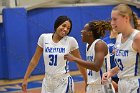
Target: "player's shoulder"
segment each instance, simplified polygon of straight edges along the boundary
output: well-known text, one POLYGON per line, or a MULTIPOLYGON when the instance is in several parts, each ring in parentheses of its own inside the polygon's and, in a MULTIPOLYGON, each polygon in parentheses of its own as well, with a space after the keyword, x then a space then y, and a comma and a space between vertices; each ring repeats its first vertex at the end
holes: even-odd
POLYGON ((53 33, 42 33, 41 36, 48 36, 53 35, 53 33))
POLYGON ((53 35, 53 33, 44 33, 39 36, 41 37, 49 37, 53 35))
POLYGON ((140 41, 140 31, 139 30, 135 30, 136 36, 135 34, 135 39, 133 40, 137 40, 140 41))
POLYGON ((140 30, 135 29, 136 36, 137 34, 139 37, 140 33, 140 30))
POLYGON ((76 40, 74 37, 70 36, 65 36, 64 38, 68 40, 76 40))
POLYGON ((70 36, 65 36, 68 38, 73 38, 76 39, 74 37, 70 36))
POLYGON ((107 46, 107 44, 104 40, 98 39, 97 43, 96 41, 96 46, 103 46, 103 47, 107 46))

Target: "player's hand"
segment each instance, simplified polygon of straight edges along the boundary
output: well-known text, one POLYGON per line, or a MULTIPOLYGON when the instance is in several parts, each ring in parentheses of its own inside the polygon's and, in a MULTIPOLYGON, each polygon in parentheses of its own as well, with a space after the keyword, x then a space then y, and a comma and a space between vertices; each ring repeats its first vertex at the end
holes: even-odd
POLYGON ((28 84, 27 80, 24 80, 22 84, 22 89, 23 93, 27 93, 27 84, 28 84))
POLYGON ((110 78, 110 72, 105 72, 107 73, 103 73, 102 80, 102 84, 106 84, 107 83, 109 78, 110 78))
POLYGON ((64 54, 64 59, 72 62, 75 61, 76 57, 75 57, 71 54, 66 54, 65 56, 64 54))

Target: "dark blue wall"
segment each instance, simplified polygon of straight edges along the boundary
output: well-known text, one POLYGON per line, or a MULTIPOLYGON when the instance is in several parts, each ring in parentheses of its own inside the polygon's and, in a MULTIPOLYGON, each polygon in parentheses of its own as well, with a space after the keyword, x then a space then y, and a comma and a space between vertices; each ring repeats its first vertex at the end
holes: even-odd
POLYGON ((18 8, 14 9, 10 8, 7 8, 3 10, 3 24, 4 36, 4 40, 2 44, 2 55, 3 59, 2 61, 4 76, 5 79, 13 79, 21 77, 23 77, 23 76, 25 72, 26 67, 27 69, 27 62, 29 61, 28 44, 28 40, 27 25, 27 21, 26 10, 22 8, 18 8), (25 62, 26 64, 24 64, 25 62))
POLYGON ((2 62, 3 64, 2 57, 3 59, 2 54, 2 49, 3 51, 2 47, 3 37, 3 33, 2 22, 0 25, 0 78, 3 78, 4 74, 3 76, 3 67, 2 62))
MULTIPOLYGON (((82 43, 81 38, 81 33, 80 33, 84 25, 88 22, 92 20, 105 20, 110 18, 110 14, 113 6, 111 5, 107 5, 109 6, 98 6, 70 7, 49 8, 45 8, 35 9, 27 12, 24 8, 20 8, 4 9, 3 11, 3 15, 4 19, 3 24, 0 24, 0 79, 12 79, 23 78, 24 75, 30 60, 32 57, 35 51, 37 44, 38 39, 39 37, 42 33, 46 33, 53 32, 53 28, 54 22, 57 17, 61 15, 65 15, 69 16, 72 20, 73 24, 72 33, 71 31, 70 36, 72 36, 76 38, 79 44, 81 54, 83 59, 85 59, 85 43, 82 43)), ((33 71, 32 75, 40 74, 44 74, 44 65, 43 58, 41 58, 39 63, 35 70, 33 71)), ((70 63, 70 70, 77 70, 77 65, 76 67, 75 63, 70 63)), ((140 10, 135 7, 131 6, 133 10, 140 15, 139 10, 140 12, 140 10)))

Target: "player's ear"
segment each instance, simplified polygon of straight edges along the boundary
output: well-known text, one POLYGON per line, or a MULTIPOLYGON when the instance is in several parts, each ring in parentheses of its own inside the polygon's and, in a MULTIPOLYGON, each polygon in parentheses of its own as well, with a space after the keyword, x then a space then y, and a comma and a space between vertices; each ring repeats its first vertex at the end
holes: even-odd
POLYGON ((126 15, 125 17, 124 15, 124 17, 127 23, 128 21, 129 23, 130 17, 126 15))
POLYGON ((92 36, 92 31, 88 31, 88 36, 92 36))

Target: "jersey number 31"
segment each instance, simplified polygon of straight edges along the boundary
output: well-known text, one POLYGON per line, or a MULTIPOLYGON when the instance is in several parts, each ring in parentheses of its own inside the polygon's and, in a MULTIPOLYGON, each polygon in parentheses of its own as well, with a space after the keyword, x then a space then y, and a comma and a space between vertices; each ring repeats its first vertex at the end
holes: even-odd
POLYGON ((57 66, 57 55, 49 55, 50 60, 49 65, 52 66, 57 66))

